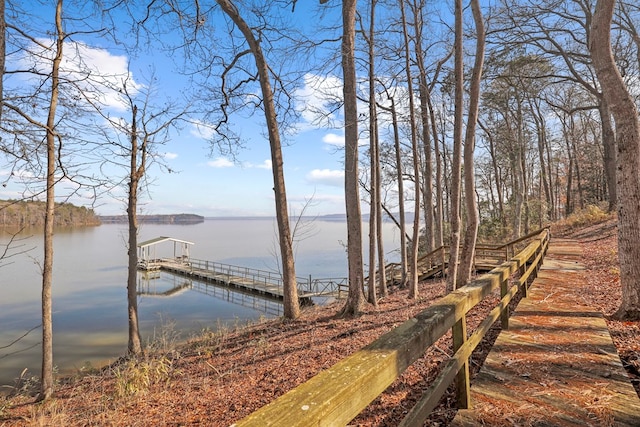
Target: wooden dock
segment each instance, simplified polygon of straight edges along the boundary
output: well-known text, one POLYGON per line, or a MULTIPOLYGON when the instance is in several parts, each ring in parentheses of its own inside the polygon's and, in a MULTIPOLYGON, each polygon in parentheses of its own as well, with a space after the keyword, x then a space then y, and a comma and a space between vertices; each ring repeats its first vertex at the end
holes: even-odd
POLYGON ((253 269, 231 266, 222 266, 212 262, 200 262, 193 260, 187 263, 177 262, 173 260, 164 260, 157 263, 161 270, 191 278, 197 280, 220 283, 226 286, 240 289, 254 293, 258 293, 276 299, 283 299, 283 288, 280 284, 280 275, 272 274, 253 269))
POLYGON ((640 401, 624 370, 601 313, 586 305, 581 297, 581 284, 585 281, 583 268, 580 263, 581 249, 576 241, 553 239, 538 277, 533 283, 528 297, 522 300, 512 315, 508 329, 501 332, 477 377, 471 381, 471 395, 472 409, 460 410, 450 425, 455 427, 484 425, 499 426, 640 426, 640 401))
MULTIPOLYGON (((197 280, 214 283, 275 299, 284 300, 284 285, 281 273, 225 264, 214 261, 192 259, 189 254, 190 248, 194 243, 170 237, 161 236, 138 244, 138 268, 146 272, 163 270, 168 272, 197 280), (156 252, 159 245, 173 245, 173 257, 157 257, 156 252)), ((299 298, 304 303, 315 297, 341 297, 348 292, 347 278, 313 278, 309 277, 297 277, 296 282, 299 298)), ((509 258, 509 254, 513 255, 514 243, 525 240, 531 236, 525 236, 521 239, 499 246, 477 246, 475 265, 476 271, 486 271, 490 270, 509 258)), ((420 257, 418 261, 419 280, 426 280, 438 274, 444 275, 449 255, 447 245, 441 247, 420 257)), ((388 284, 399 284, 403 281, 402 266, 397 263, 389 263, 384 269, 388 284)), ((369 279, 365 278, 365 284, 369 279)))
MULTIPOLYGON (((281 274, 269 271, 237 266, 211 261, 193 259, 169 258, 167 259, 155 259, 146 264, 156 269, 183 276, 198 281, 214 283, 246 292, 263 296, 271 299, 284 300, 284 284, 281 274)), ((315 279, 309 278, 297 278, 298 296, 303 304, 314 297, 339 297, 348 290, 345 278, 331 278, 315 279)))

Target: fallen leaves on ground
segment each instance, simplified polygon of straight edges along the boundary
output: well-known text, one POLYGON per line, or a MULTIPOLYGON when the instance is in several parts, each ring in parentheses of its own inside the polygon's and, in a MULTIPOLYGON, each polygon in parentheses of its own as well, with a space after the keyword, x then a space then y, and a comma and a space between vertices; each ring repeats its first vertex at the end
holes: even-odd
MULTIPOLYGON (((355 318, 335 317, 343 302, 305 309, 300 320, 293 322, 273 320, 218 333, 211 333, 163 356, 170 367, 167 374, 149 382, 137 392, 124 396, 116 391, 123 381, 123 367, 118 364, 59 386, 54 400, 44 404, 34 404, 24 396, 12 398, 13 407, 0 411, 0 425, 48 425, 87 426, 96 425, 137 426, 189 425, 228 426, 356 351, 426 308, 433 301, 444 295, 444 283, 440 281, 420 283, 419 300, 409 300, 406 290, 394 289, 390 296, 381 300, 377 309, 367 304, 363 314, 355 318)), ((451 354, 450 334, 446 334, 349 425, 358 426, 396 426, 439 372, 440 366, 451 354)), ((615 227, 606 224, 592 230, 586 229, 576 236, 583 245, 588 281, 585 285, 584 302, 608 315, 614 312, 620 301, 617 265, 615 227)), ((608 325, 624 364, 630 372, 638 392, 640 337, 637 322, 620 322, 608 320, 608 325)), ((455 402, 451 387, 426 423, 431 426, 446 426, 456 413, 455 402)), ((488 336, 475 351, 470 362, 472 375, 478 371, 499 331, 499 325, 495 325, 488 336)), ((498 300, 494 294, 471 311, 467 319, 470 332, 476 327, 498 300)))

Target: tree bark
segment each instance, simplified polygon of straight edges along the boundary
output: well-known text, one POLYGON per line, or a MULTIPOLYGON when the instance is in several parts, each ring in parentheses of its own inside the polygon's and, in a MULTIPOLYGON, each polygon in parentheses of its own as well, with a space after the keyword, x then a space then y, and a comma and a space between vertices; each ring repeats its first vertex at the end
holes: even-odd
POLYGON ((369 241, 369 266, 368 289, 368 302, 375 307, 378 307, 376 287, 378 280, 381 280, 384 275, 384 261, 381 259, 378 265, 380 266, 380 279, 377 278, 376 269, 377 248, 382 243, 379 239, 380 234, 378 228, 379 223, 378 218, 381 214, 379 207, 380 186, 379 179, 379 159, 377 135, 377 119, 375 85, 375 51, 374 46, 375 30, 375 14, 376 0, 370 2, 370 24, 368 41, 369 79, 369 127, 370 149, 370 185, 371 189, 370 196, 369 241))
POLYGON ((409 99, 409 115, 411 135, 411 142, 413 162, 414 184, 414 217, 411 250, 409 260, 409 299, 416 299, 418 295, 418 261, 419 239, 420 215, 420 195, 421 191, 420 184, 420 156, 417 141, 417 133, 415 119, 415 107, 414 103, 412 77, 410 67, 410 49, 409 44, 408 29, 406 21, 404 5, 404 0, 399 0, 402 21, 404 44, 404 49, 405 69, 407 80, 407 88, 409 99))
POLYGON ((611 113, 607 97, 603 95, 600 100, 599 107, 599 112, 601 121, 604 156, 603 160, 608 193, 608 210, 611 212, 615 211, 618 198, 617 194, 618 190, 617 185, 617 172, 616 137, 611 120, 611 113))
POLYGON ((343 32, 341 49, 343 76, 344 117, 345 125, 345 204, 347 219, 347 247, 349 290, 346 303, 342 310, 342 315, 356 315, 360 313, 364 301, 363 286, 362 239, 361 228, 362 220, 360 207, 358 165, 358 120, 355 63, 355 28, 356 0, 343 0, 342 5, 343 32))
POLYGON ((55 126, 59 92, 59 71, 63 56, 64 34, 62 23, 63 0, 58 0, 56 6, 55 20, 56 30, 56 49, 52 64, 51 81, 51 96, 48 110, 46 136, 47 160, 46 193, 46 200, 44 234, 44 262, 42 276, 42 294, 41 298, 42 310, 42 353, 41 386, 37 401, 43 401, 52 397, 54 389, 53 368, 53 340, 52 317, 52 298, 54 241, 55 189, 56 155, 57 151, 55 126))
POLYGON ((258 73, 263 100, 264 111, 270 145, 276 209, 276 214, 279 236, 279 243, 282 262, 284 318, 295 319, 299 317, 300 311, 295 272, 295 268, 285 183, 282 150, 272 86, 270 82, 270 72, 259 41, 254 35, 251 29, 240 15, 236 7, 228 0, 216 0, 223 10, 239 28, 246 40, 254 57, 258 73))
POLYGON ((391 110, 395 152, 396 171, 396 175, 398 183, 398 196, 401 236, 400 249, 400 262, 402 271, 401 275, 400 288, 406 287, 408 279, 408 265, 406 227, 406 216, 404 198, 403 166, 400 143, 399 127, 397 113, 394 98, 390 96, 389 99, 391 104, 390 108, 391 110))
POLYGON ((593 17, 591 37, 589 47, 597 76, 603 93, 615 120, 618 151, 617 161, 618 209, 618 254, 620 265, 620 281, 622 289, 622 303, 615 315, 617 319, 640 320, 640 265, 637 261, 640 257, 640 183, 640 124, 637 107, 626 86, 615 63, 611 49, 611 23, 616 0, 598 0, 593 17))
POLYGON ((423 157, 422 172, 422 190, 424 197, 423 206, 425 226, 424 241, 424 249, 427 253, 432 252, 435 248, 435 238, 433 201, 432 158, 430 129, 429 90, 427 82, 427 74, 424 64, 424 56, 422 48, 423 39, 422 35, 423 23, 422 15, 424 6, 423 1, 418 4, 414 1, 412 7, 414 16, 413 23, 415 30, 415 48, 416 62, 418 69, 419 96, 422 138, 423 157))
POLYGON ((443 226, 444 219, 443 210, 443 204, 442 171, 442 166, 438 135, 436 124, 435 112, 432 103, 430 93, 427 99, 430 113, 434 150, 434 154, 436 169, 435 186, 436 190, 434 215, 435 247, 438 248, 444 245, 443 226))
POLYGON ((458 287, 456 282, 457 276, 461 235, 461 216, 460 212, 461 196, 462 135, 464 78, 463 73, 463 33, 462 10, 462 0, 455 0, 455 27, 454 56, 455 60, 454 71, 455 85, 453 147, 453 156, 451 178, 451 205, 450 222, 451 226, 450 243, 450 254, 448 268, 448 274, 446 288, 449 293, 458 287))
POLYGON ((479 215, 476 197, 474 158, 476 126, 478 118, 480 95, 480 87, 484 62, 485 44, 485 29, 482 14, 478 0, 471 0, 471 6, 475 24, 477 40, 476 44, 475 61, 470 85, 469 104, 469 110, 464 144, 464 171, 465 199, 467 219, 463 248, 458 276, 458 286, 463 286, 471 280, 475 256, 475 248, 477 240, 479 221, 479 215))
POLYGON ((127 211, 128 219, 128 267, 127 290, 128 312, 128 354, 135 355, 142 353, 142 348, 139 328, 137 298, 137 240, 138 228, 137 209, 138 191, 141 177, 145 174, 146 150, 144 146, 142 152, 141 165, 138 167, 138 154, 137 107, 133 104, 132 111, 132 118, 130 140, 130 165, 129 188, 127 211))

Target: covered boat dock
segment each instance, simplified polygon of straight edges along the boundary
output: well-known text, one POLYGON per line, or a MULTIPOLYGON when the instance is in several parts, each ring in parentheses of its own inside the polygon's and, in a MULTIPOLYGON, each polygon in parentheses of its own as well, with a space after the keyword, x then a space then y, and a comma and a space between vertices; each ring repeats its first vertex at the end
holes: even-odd
POLYGON ((156 238, 142 242, 137 245, 138 251, 138 268, 147 271, 160 269, 162 263, 168 261, 182 265, 190 265, 190 247, 195 243, 166 236, 161 236, 156 238), (157 256, 157 246, 168 242, 173 243, 173 256, 170 258, 157 256))

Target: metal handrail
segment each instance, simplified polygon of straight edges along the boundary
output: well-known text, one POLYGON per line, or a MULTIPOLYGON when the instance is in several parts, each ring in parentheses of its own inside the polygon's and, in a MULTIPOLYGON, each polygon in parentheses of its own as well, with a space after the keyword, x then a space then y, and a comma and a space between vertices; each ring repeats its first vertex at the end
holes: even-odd
MULTIPOLYGON (((190 259, 189 264, 192 270, 197 269, 223 276, 227 279, 222 281, 230 282, 231 278, 235 279, 239 278, 248 280, 257 285, 270 286, 275 286, 281 289, 284 289, 284 281, 281 273, 277 272, 246 267, 242 267, 208 260, 190 259)), ((347 278, 313 278, 310 276, 305 278, 301 277, 296 277, 297 288, 303 297, 305 294, 322 295, 340 292, 347 287, 347 278)))

